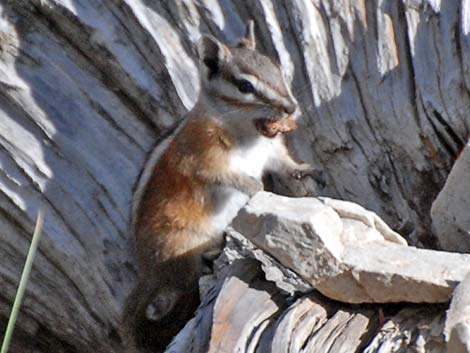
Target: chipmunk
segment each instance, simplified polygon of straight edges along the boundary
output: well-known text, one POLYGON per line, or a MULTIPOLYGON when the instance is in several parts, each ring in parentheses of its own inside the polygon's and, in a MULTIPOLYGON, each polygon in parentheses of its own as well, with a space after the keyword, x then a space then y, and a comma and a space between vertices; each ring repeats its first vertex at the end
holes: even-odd
POLYGON ((134 228, 139 274, 138 283, 128 297, 124 312, 124 323, 127 327, 127 336, 135 337, 146 318, 147 307, 153 302, 157 312, 157 320, 151 331, 158 349, 164 349, 171 339, 193 315, 199 303, 198 280, 204 272, 206 256, 221 250, 224 242, 223 232, 238 212, 254 194, 263 189, 262 177, 265 172, 271 171, 301 179, 312 171, 311 165, 296 162, 289 154, 282 133, 294 128, 292 122, 299 113, 298 105, 285 82, 281 69, 268 58, 255 50, 254 26, 251 20, 247 26, 245 38, 235 47, 229 48, 211 36, 203 35, 198 44, 198 53, 200 58, 201 88, 197 102, 192 110, 188 113, 184 123, 158 161, 143 191, 136 214, 134 228), (289 121, 275 130, 268 125, 279 121, 289 121))

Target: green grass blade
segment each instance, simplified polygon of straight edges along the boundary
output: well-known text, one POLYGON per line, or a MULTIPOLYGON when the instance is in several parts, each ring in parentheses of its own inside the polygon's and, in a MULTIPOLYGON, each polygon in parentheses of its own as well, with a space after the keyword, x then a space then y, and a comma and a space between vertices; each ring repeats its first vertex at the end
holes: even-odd
POLYGON ((42 209, 40 209, 37 217, 36 224, 33 235, 31 243, 26 260, 26 261, 17 291, 8 323, 0 353, 7 353, 14 328, 24 294, 36 252, 43 225, 44 219, 44 213, 42 209))

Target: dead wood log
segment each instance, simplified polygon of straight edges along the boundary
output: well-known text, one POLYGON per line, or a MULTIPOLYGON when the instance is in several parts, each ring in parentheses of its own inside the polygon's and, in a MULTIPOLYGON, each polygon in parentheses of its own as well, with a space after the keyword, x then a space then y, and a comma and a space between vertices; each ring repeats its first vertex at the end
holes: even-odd
MULTIPOLYGON (((392 1, 300 0, 200 1, 182 0, 163 2, 144 0, 3 0, 0 6, 0 330, 5 322, 25 258, 38 207, 42 204, 47 212, 44 233, 18 324, 14 343, 16 352, 119 352, 118 318, 124 297, 135 278, 133 262, 129 252, 128 231, 133 190, 150 151, 196 100, 198 89, 197 62, 194 47, 201 32, 210 33, 231 43, 241 36, 247 18, 255 19, 260 50, 280 61, 305 114, 290 142, 298 157, 319 166, 325 173, 325 186, 309 185, 304 190, 316 190, 320 195, 354 201, 378 213, 396 231, 405 236, 411 244, 435 246, 429 214, 432 201, 442 187, 455 157, 469 135, 470 48, 467 1, 392 1)), ((356 343, 367 340, 359 333, 376 312, 347 307, 329 327, 353 321, 358 330, 347 330, 356 343)), ((326 318, 316 303, 302 309, 315 312, 305 325, 312 327, 326 318)), ((420 314, 412 314, 425 320, 442 314, 420 314)), ((265 304, 267 308, 288 307, 286 303, 265 304)), ((289 342, 305 342, 299 337, 289 342)), ((393 339, 383 334, 384 341, 393 339)))

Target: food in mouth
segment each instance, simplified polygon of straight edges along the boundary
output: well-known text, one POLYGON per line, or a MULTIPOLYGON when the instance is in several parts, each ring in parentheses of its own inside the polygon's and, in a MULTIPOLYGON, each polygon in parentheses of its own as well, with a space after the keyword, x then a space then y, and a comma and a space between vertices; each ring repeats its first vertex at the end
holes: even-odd
POLYGON ((296 129, 297 125, 295 119, 293 115, 290 115, 286 118, 281 119, 269 118, 264 118, 255 120, 255 125, 258 131, 263 135, 267 137, 274 137, 279 133, 283 133, 291 131, 296 129))

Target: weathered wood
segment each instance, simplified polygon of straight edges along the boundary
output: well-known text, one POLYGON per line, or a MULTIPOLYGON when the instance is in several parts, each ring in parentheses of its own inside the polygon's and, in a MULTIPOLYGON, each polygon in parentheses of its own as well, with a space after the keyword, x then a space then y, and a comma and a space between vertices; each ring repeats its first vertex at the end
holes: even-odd
POLYGON ((182 0, 163 2, 140 0, 3 0, 0 7, 0 323, 7 317, 28 247, 38 206, 43 204, 46 211, 45 229, 19 321, 16 347, 23 347, 19 337, 26 337, 36 352, 111 352, 119 350, 118 319, 124 297, 135 277, 127 236, 134 185, 153 146, 196 100, 198 89, 197 62, 194 47, 202 31, 230 42, 241 36, 245 20, 255 18, 259 48, 281 62, 304 112, 299 128, 289 141, 299 157, 316 165, 325 172, 326 186, 308 185, 299 191, 315 190, 326 196, 355 201, 380 215, 413 244, 435 245, 431 234, 429 209, 469 131, 470 46, 467 1, 394 1, 300 0, 200 1, 182 0))
POLYGON ((382 326, 373 339, 364 351, 364 353, 388 353, 397 352, 442 353, 447 352, 442 331, 445 317, 443 308, 433 307, 425 307, 423 308, 410 308, 402 310, 392 317, 382 326))
MULTIPOLYGON (((445 305, 414 305, 403 308, 403 304, 395 305, 349 305, 329 300, 317 292, 312 292, 293 296, 260 279, 261 262, 248 258, 241 259, 233 255, 246 248, 246 241, 232 232, 229 244, 224 250, 224 256, 217 262, 223 261, 225 265, 217 272, 219 279, 211 294, 206 296, 194 319, 178 335, 165 353, 181 353, 188 352, 199 353, 211 351, 224 352, 254 352, 259 353, 296 352, 323 353, 344 352, 363 352, 372 353, 417 351, 418 352, 445 352, 444 333, 445 305), (203 330, 196 323, 200 323, 205 326, 203 330), (213 324, 207 324, 208 319, 213 324)), ((269 261, 274 269, 283 267, 277 262, 264 253, 265 263, 269 261)))

